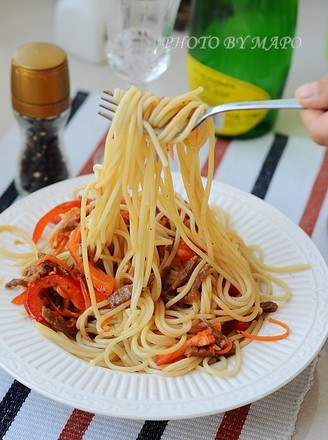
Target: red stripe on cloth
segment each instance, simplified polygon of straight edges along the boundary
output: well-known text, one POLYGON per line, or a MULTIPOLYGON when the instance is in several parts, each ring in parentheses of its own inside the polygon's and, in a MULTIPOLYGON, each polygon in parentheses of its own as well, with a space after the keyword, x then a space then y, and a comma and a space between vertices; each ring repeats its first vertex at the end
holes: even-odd
POLYGON ((87 161, 78 174, 78 175, 82 175, 92 173, 93 171, 93 165, 100 162, 101 156, 104 150, 106 138, 107 136, 107 131, 106 131, 101 139, 90 156, 87 161))
POLYGON ((251 405, 249 404, 242 407, 232 410, 226 412, 219 427, 214 440, 238 440, 248 414, 251 405))
POLYGON ((321 207, 323 203, 328 187, 328 150, 326 150, 322 163, 313 186, 302 216, 299 225, 310 237, 313 233, 313 231, 319 215, 321 207))
POLYGON ((84 434, 92 420, 94 414, 85 411, 74 409, 66 423, 58 439, 59 440, 80 440, 83 438, 84 434))
MULTIPOLYGON (((225 154, 227 149, 230 142, 230 139, 218 138, 215 144, 214 160, 214 164, 215 172, 216 172, 225 154)), ((202 168, 201 173, 202 176, 205 177, 207 176, 208 168, 208 157, 202 168)))

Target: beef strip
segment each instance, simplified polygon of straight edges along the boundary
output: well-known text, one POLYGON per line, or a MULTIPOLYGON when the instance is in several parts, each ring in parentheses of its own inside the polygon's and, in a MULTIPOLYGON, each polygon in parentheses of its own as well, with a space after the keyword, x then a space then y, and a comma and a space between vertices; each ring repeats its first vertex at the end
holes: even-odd
POLYGON ((201 321, 211 330, 216 340, 221 337, 222 337, 222 333, 209 321, 206 319, 202 319, 201 321))
POLYGON ((171 270, 170 266, 166 266, 162 268, 160 272, 160 276, 161 278, 162 284, 165 284, 166 283, 166 279, 170 273, 171 271, 171 270))
POLYGON ((162 291, 161 296, 165 303, 169 301, 170 299, 174 297, 175 293, 174 292, 168 293, 169 287, 170 287, 168 282, 167 279, 171 271, 171 270, 170 266, 166 266, 161 269, 160 274, 162 286, 162 291))
POLYGON ((114 308, 126 302, 130 299, 131 299, 132 291, 132 284, 127 285, 123 286, 122 287, 114 291, 109 297, 109 304, 111 308, 114 308))
MULTIPOLYGON (((201 260, 198 256, 195 256, 190 259, 185 267, 179 271, 176 278, 173 283, 169 286, 165 283, 165 279, 170 271, 170 268, 163 268, 163 273, 161 275, 163 286, 161 297, 166 304, 168 302, 175 297, 177 293, 176 290, 179 287, 185 284, 189 279, 192 274, 193 270, 194 270, 201 260)), ((184 298, 178 302, 178 306, 186 306, 184 298)))
POLYGON ((162 261, 165 255, 165 254, 167 247, 166 245, 159 245, 157 246, 157 250, 160 260, 161 261, 162 261))
POLYGON ((64 319, 63 317, 59 317, 54 314, 52 310, 46 307, 42 307, 42 315, 51 328, 57 332, 61 332, 65 334, 69 339, 75 339, 77 333, 76 322, 75 318, 64 319))
POLYGON ((170 292, 170 294, 168 291, 164 290, 162 290, 160 297, 161 297, 165 304, 175 297, 175 293, 174 292, 170 292))
POLYGON ((70 232, 77 228, 78 227, 80 222, 80 208, 76 207, 72 208, 68 212, 63 215, 61 222, 59 226, 58 231, 65 232, 70 232))
POLYGON ((190 304, 199 299, 200 295, 200 289, 202 282, 207 276, 210 272, 211 268, 208 264, 205 264, 201 270, 200 270, 195 279, 195 280, 186 296, 183 298, 185 304, 190 304))
POLYGON ((209 321, 204 319, 205 320, 202 320, 207 327, 210 328, 215 338, 215 343, 221 350, 226 347, 226 346, 228 343, 228 338, 224 335, 212 325, 209 321))
POLYGON ((168 291, 174 291, 179 287, 185 284, 189 279, 192 273, 201 260, 198 256, 194 256, 189 260, 187 264, 183 269, 179 271, 177 277, 170 287, 168 291))
MULTIPOLYGON (((220 355, 219 351, 223 349, 227 346, 228 342, 228 338, 224 335, 218 330, 207 320, 203 320, 203 322, 212 332, 215 338, 215 345, 211 346, 206 346, 200 347, 196 346, 188 347, 183 354, 187 357, 195 356, 206 357, 219 357, 220 355)), ((223 354, 223 356, 228 357, 235 354, 235 344, 231 348, 227 353, 223 354)))
MULTIPOLYGON (((27 267, 24 271, 20 279, 13 279, 6 283, 6 287, 9 288, 19 286, 27 287, 29 283, 30 283, 53 272, 55 267, 57 272, 63 275, 68 276, 67 271, 60 266, 55 263, 47 260, 36 266, 37 265, 33 264, 27 267)), ((40 260, 46 254, 40 254, 38 256, 40 260)))
MULTIPOLYGON (((176 296, 176 289, 184 284, 188 281, 194 270, 201 260, 198 256, 195 256, 190 259, 185 268, 179 271, 176 279, 168 289, 163 289, 161 296, 165 303, 169 301, 176 296)), ((208 264, 205 264, 199 272, 196 277, 194 282, 191 287, 189 291, 177 304, 183 307, 188 306, 200 298, 200 292, 199 292, 202 282, 210 272, 211 268, 208 264)))
POLYGON ((27 283, 21 278, 14 278, 5 284, 6 289, 7 288, 11 288, 19 286, 27 287, 27 283))
POLYGON ((260 302, 260 306, 262 309, 263 313, 272 313, 276 311, 278 309, 278 305, 274 302, 270 301, 260 302))
POLYGON ((47 261, 44 262, 37 266, 33 265, 28 266, 25 270, 22 275, 22 280, 27 284, 36 280, 46 275, 53 270, 53 265, 49 265, 47 261))

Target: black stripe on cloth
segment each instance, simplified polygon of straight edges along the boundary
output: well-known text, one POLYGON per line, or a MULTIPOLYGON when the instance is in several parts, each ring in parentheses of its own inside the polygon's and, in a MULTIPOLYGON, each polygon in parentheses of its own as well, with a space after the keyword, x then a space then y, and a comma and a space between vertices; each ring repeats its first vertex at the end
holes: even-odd
POLYGON ((11 205, 17 197, 18 195, 15 185, 14 181, 12 181, 7 188, 3 193, 0 198, 0 213, 1 213, 11 205))
POLYGON ((0 439, 2 439, 8 430, 29 394, 31 390, 27 387, 16 380, 15 379, 0 404, 0 422, 1 420, 0 429, 0 439))
POLYGON ((164 432, 167 425, 168 421, 145 421, 145 422, 142 428, 139 433, 137 440, 160 440, 162 435, 164 432))
POLYGON ((269 187, 272 178, 280 159, 287 144, 288 136, 282 134, 276 133, 272 144, 263 164, 257 179, 251 192, 254 195, 262 199, 264 199, 269 187))
POLYGON ((77 111, 82 105, 88 96, 89 94, 88 92, 78 91, 74 97, 71 103, 71 110, 66 124, 68 124, 77 111))
MULTIPOLYGON (((0 213, 6 209, 14 202, 18 195, 17 189, 16 189, 14 181, 12 181, 7 188, 3 193, 0 198, 0 213)), ((88 96, 87 92, 78 91, 72 101, 70 114, 68 118, 67 125, 88 96)))

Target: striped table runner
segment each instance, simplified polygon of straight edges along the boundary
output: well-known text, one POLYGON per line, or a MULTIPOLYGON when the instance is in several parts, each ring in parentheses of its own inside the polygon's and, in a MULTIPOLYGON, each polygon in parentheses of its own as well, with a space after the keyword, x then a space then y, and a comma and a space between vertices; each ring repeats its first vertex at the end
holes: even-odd
MULTIPOLYGON (((116 440, 136 439, 141 440, 243 440, 290 439, 293 433, 298 412, 304 396, 311 386, 317 359, 287 385, 269 396, 254 403, 222 414, 185 420, 167 421, 146 421, 126 420, 96 415, 54 402, 26 387, 0 369, 0 439, 13 440, 19 439, 66 440, 101 440, 105 439, 116 440)), ((313 240, 328 262, 327 220, 328 216, 328 150, 318 146, 306 138, 289 137, 283 134, 271 133, 257 139, 242 141, 217 139, 215 162, 216 170, 214 178, 258 196, 277 208, 302 227, 313 240)), ((77 92, 73 100, 72 111, 65 132, 65 140, 72 176, 91 172, 93 164, 101 158, 108 122, 96 114, 100 95, 77 92)), ((17 127, 13 127, 0 144, 1 169, 0 178, 0 208, 1 212, 13 203, 18 196, 13 181, 18 153, 19 135, 17 127)), ((207 152, 204 148, 201 152, 202 174, 206 177, 207 167, 207 152)))

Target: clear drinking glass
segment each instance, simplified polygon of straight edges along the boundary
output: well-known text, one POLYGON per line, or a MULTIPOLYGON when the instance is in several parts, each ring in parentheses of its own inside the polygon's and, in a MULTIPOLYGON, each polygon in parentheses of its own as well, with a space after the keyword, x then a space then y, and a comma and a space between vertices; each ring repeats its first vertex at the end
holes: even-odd
POLYGON ((180 0, 107 0, 106 24, 107 30, 107 59, 110 66, 117 74, 127 81, 143 88, 144 84, 157 78, 166 71, 170 62, 170 45, 165 44, 165 39, 171 36, 180 2, 180 0))

